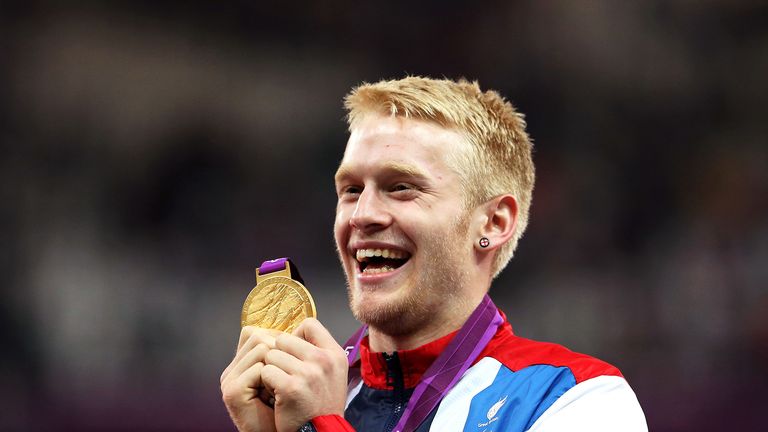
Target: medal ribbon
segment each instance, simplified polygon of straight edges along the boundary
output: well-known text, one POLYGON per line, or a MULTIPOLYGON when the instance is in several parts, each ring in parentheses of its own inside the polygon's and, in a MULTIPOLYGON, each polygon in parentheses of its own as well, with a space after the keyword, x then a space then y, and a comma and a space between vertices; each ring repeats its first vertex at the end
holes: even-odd
MULTIPOLYGON (((348 358, 348 363, 351 368, 356 359, 360 346, 361 342, 365 335, 368 327, 367 325, 363 325, 353 334, 345 344, 344 348, 348 358)), ((350 379, 354 377, 350 377, 350 379)))
MULTIPOLYGON (((449 344, 422 376, 406 406, 405 410, 393 432, 413 431, 421 424, 442 399, 453 387, 462 375, 472 364, 494 335, 503 321, 497 308, 486 293, 483 299, 449 344)), ((354 362, 361 342, 368 326, 363 325, 345 344, 350 367, 354 362)), ((350 381, 357 378, 350 375, 350 381)), ((355 374, 360 372, 354 369, 355 374)))
POLYGON ((284 270, 286 267, 286 262, 289 266, 292 279, 296 280, 301 283, 303 283, 303 280, 300 275, 298 269, 295 265, 289 258, 285 257, 266 261, 262 263, 260 267, 257 269, 260 275, 268 274, 277 271, 284 270))

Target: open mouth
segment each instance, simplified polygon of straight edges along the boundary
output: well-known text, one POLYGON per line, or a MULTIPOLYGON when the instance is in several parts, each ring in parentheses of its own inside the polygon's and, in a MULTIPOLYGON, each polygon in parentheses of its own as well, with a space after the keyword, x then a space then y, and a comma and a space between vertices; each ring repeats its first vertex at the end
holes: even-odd
POLYGON ((401 250, 385 249, 358 249, 356 252, 356 259, 358 263, 359 269, 362 274, 375 274, 391 272, 405 264, 410 257, 409 253, 401 250))

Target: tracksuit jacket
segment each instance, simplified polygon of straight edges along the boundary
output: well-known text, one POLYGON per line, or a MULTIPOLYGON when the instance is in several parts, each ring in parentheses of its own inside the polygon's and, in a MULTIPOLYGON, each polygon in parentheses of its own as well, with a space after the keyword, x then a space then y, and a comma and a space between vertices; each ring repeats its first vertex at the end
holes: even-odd
MULTIPOLYGON (((474 363, 416 430, 416 432, 518 432, 584 431, 595 432, 648 432, 643 412, 633 391, 618 369, 593 357, 573 352, 557 344, 538 342, 516 336, 504 316, 504 322, 474 363)), ((344 417, 330 415, 313 418, 311 423, 318 432, 364 431, 369 432, 391 432, 402 414, 410 396, 422 375, 453 338, 456 332, 412 350, 391 353, 371 353, 366 336, 361 345, 361 357, 357 364, 363 380, 350 388, 344 417)))

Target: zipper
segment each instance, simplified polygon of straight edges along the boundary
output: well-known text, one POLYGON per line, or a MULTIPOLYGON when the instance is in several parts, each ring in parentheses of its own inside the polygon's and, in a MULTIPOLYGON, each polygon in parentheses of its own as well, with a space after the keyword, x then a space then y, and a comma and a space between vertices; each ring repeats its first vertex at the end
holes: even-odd
POLYGON ((392 413, 383 430, 385 432, 389 432, 393 430, 400 418, 408 401, 405 391, 404 384, 404 379, 397 352, 393 352, 391 355, 386 353, 382 354, 385 361, 386 369, 386 385, 393 388, 394 396, 394 403, 392 413))

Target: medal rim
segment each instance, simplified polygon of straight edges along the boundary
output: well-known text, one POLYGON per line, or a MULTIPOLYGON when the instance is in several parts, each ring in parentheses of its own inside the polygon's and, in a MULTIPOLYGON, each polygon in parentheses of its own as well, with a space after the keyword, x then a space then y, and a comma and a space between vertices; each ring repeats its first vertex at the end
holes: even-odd
POLYGON ((307 318, 311 317, 316 319, 317 315, 316 308, 314 300, 309 291, 305 286, 296 280, 285 276, 273 276, 265 279, 256 284, 251 290, 245 300, 243 306, 241 313, 241 328, 251 324, 247 324, 246 320, 248 313, 248 308, 254 296, 263 289, 269 286, 281 283, 289 286, 299 292, 299 296, 308 300, 303 303, 303 308, 307 311, 307 305, 309 305, 309 310, 312 314, 307 314, 307 318))

